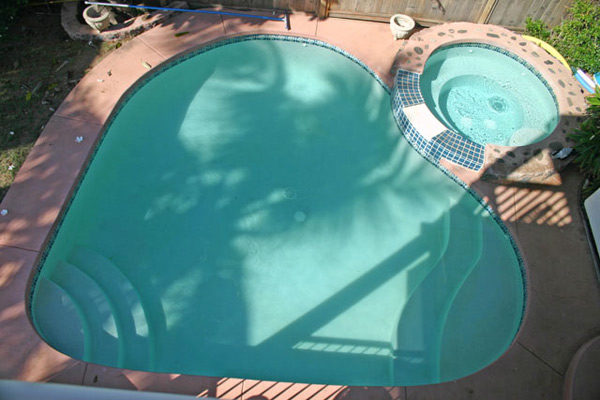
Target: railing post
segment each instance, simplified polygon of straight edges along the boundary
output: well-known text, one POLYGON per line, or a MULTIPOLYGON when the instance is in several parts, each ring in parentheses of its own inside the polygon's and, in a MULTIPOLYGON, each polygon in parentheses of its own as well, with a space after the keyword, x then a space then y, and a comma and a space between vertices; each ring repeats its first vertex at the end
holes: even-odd
POLYGON ((489 22, 489 21, 496 6, 498 2, 498 0, 488 0, 479 17, 476 22, 481 24, 482 23, 484 24, 489 22))
POLYGON ((331 1, 332 0, 316 0, 317 4, 317 17, 320 19, 324 19, 328 17, 329 16, 329 12, 331 1))

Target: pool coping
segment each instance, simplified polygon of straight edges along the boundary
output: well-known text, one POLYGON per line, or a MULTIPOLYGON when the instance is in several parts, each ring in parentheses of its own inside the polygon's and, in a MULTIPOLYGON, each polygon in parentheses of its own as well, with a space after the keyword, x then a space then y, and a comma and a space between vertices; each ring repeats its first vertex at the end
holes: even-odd
MULTIPOLYGON (((394 42, 387 24, 330 19, 321 22, 308 15, 292 14, 292 32, 286 32, 281 24, 273 22, 263 23, 258 30, 254 24, 234 18, 211 17, 202 19, 181 15, 141 35, 109 56, 83 78, 50 120, 19 173, 0 207, 9 211, 8 215, 0 219, 0 302, 2 308, 0 327, 6 340, 0 341, 0 357, 6 361, 0 368, 0 378, 30 381, 48 381, 108 387, 121 387, 178 393, 200 394, 224 398, 245 398, 257 393, 278 392, 278 398, 290 397, 333 398, 353 388, 333 385, 313 385, 271 382, 243 379, 188 376, 142 372, 105 367, 72 359, 54 350, 43 342, 31 326, 27 315, 25 295, 34 268, 67 201, 108 121, 125 93, 154 67, 180 54, 225 38, 257 33, 294 35, 325 41, 345 50, 359 58, 391 88, 393 84, 397 51, 411 41, 394 42), (174 34, 187 31, 191 33, 173 39, 174 34), (82 135, 83 141, 74 140, 82 135)), ((521 329, 510 347, 499 359, 479 372, 459 380, 465 382, 480 381, 484 384, 498 371, 512 370, 511 364, 525 357, 552 388, 561 382, 546 362, 539 362, 527 355, 534 353, 520 342, 530 317, 530 309, 528 305, 521 329)), ((406 398, 409 392, 439 390, 456 385, 456 381, 423 387, 398 387, 361 389, 366 396, 383 390, 393 398, 406 398)), ((448 164, 448 170, 472 187, 486 199, 495 189, 479 177, 448 164)), ((517 224, 507 221, 507 228, 516 241, 520 243, 517 224)))

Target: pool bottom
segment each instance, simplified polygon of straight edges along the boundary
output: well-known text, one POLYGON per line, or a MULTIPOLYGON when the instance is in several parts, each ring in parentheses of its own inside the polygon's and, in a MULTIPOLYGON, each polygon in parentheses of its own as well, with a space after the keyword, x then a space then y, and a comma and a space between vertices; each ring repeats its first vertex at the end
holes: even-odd
POLYGON ((521 146, 538 142, 552 133, 558 122, 558 110, 555 97, 545 80, 534 73, 532 67, 517 57, 492 46, 466 43, 438 48, 427 60, 420 82, 420 88, 425 102, 438 119, 470 140, 481 145, 492 144, 507 146, 521 146))
POLYGON ((398 131, 390 114, 388 93, 355 63, 336 65, 344 57, 300 44, 290 49, 275 41, 257 41, 220 47, 164 71, 137 91, 113 121, 67 213, 41 271, 32 304, 36 326, 53 346, 87 361, 105 365, 164 372, 304 382, 362 385, 390 385, 435 383, 472 373, 496 359, 511 343, 522 316, 523 284, 518 259, 506 234, 480 202, 411 150, 398 131), (171 78, 193 72, 195 78, 174 86, 171 78), (304 59, 316 60, 315 71, 307 72, 304 59), (490 311, 505 318, 490 320, 490 311), (335 111, 323 104, 339 104, 335 111), (174 118, 161 119, 166 111, 174 118))

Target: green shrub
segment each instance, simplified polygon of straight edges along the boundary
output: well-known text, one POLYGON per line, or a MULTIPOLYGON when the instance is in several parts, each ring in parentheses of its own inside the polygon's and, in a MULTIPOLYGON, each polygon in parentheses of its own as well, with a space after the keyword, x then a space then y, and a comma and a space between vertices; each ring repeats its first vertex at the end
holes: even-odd
POLYGON ((586 71, 595 72, 600 71, 600 4, 598 1, 586 0, 575 0, 570 10, 569 18, 553 29, 552 34, 554 46, 568 60, 572 60, 574 67, 581 68, 586 71))
POLYGON ((582 170, 588 176, 590 184, 583 193, 588 196, 600 187, 600 88, 596 88, 595 94, 587 98, 589 105, 587 109, 585 119, 570 137, 574 142, 574 148, 576 152, 575 162, 578 163, 582 170))
POLYGON ((600 70, 600 16, 600 2, 596 0, 574 0, 569 10, 567 18, 560 24, 549 30, 541 20, 533 20, 527 17, 526 32, 531 35, 546 41, 554 47, 565 57, 572 67, 579 68, 592 73, 600 70))
POLYGON ((536 37, 547 42, 550 38, 551 32, 546 25, 542 20, 534 20, 530 17, 526 17, 526 32, 528 35, 536 37))
POLYGON ((19 8, 27 4, 29 0, 0 0, 0 36, 4 37, 9 27, 12 23, 15 16, 19 8))

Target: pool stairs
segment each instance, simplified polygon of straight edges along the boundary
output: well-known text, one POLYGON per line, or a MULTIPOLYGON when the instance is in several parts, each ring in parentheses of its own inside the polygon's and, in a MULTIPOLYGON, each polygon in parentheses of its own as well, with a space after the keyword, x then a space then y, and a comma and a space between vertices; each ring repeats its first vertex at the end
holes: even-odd
MULTIPOLYGON (((46 341, 58 350, 78 359, 104 365, 143 370, 154 370, 160 354, 156 354, 155 342, 166 334, 164 316, 159 312, 150 313, 146 310, 161 310, 160 305, 150 303, 154 299, 145 299, 118 266, 108 259, 89 249, 76 248, 67 261, 60 261, 49 275, 40 277, 32 303, 36 326, 46 341)), ((453 339, 444 341, 448 322, 456 299, 468 279, 481 260, 483 243, 482 223, 475 212, 457 211, 423 228, 423 236, 433 241, 426 268, 415 268, 414 276, 409 276, 410 288, 405 305, 398 316, 397 327, 391 339, 393 354, 382 368, 388 370, 390 382, 417 382, 424 378, 428 382, 451 379, 461 374, 452 363, 453 359, 460 356, 459 349, 453 348, 453 339), (421 343, 434 343, 434 346, 422 346, 421 343), (465 231, 465 235, 451 233, 465 231), (414 327, 420 327, 419 332, 415 332, 414 327)))
POLYGON ((109 260, 87 249, 77 248, 73 253, 68 262, 60 261, 49 276, 40 277, 37 290, 32 302, 34 322, 40 333, 47 342, 58 350, 73 357, 104 365, 124 367, 131 369, 145 369, 152 368, 154 361, 154 347, 152 331, 152 318, 148 317, 147 309, 139 293, 120 269, 109 260))
POLYGON ((436 232, 441 232, 443 243, 442 249, 435 257, 432 267, 417 277, 410 277, 412 290, 399 318, 396 331, 393 338, 394 356, 391 362, 391 382, 409 382, 419 384, 444 381, 466 375, 456 369, 462 364, 452 365, 453 360, 461 357, 459 346, 449 346, 444 340, 449 316, 456 299, 464 284, 479 263, 483 250, 483 240, 482 223, 475 213, 461 212, 454 209, 448 218, 441 220, 442 224, 436 232), (421 328, 418 332, 414 331, 417 326, 421 328), (430 343, 424 347, 422 343, 430 343))

